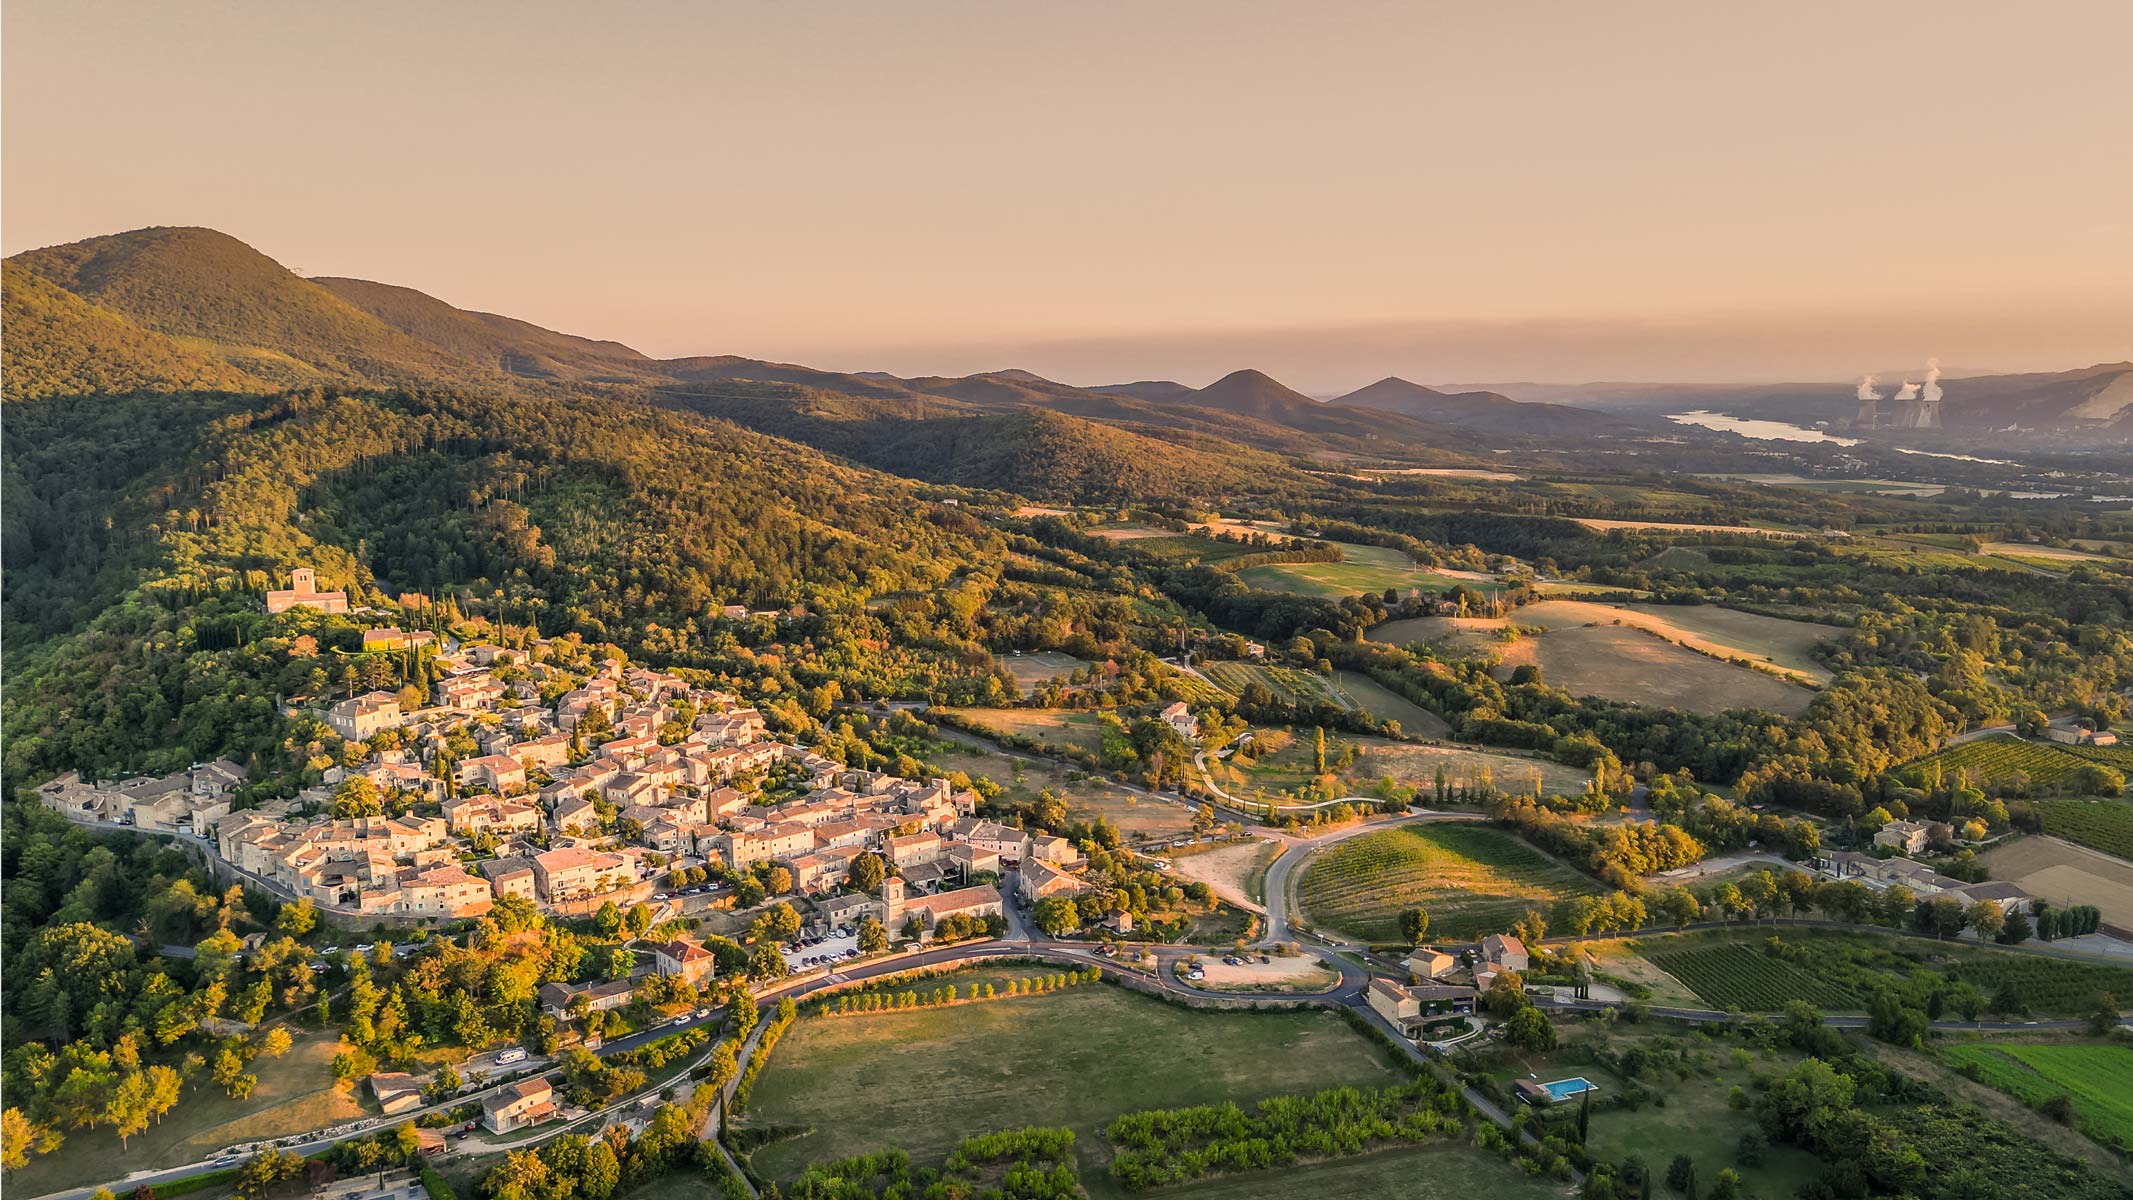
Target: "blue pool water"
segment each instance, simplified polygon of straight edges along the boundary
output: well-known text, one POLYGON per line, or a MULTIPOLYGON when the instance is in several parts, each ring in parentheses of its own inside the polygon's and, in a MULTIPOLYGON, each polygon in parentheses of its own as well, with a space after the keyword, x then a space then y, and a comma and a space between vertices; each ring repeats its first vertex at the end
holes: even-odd
POLYGON ((1541 1085, 1554 1101, 1560 1101, 1587 1091, 1597 1090, 1596 1085, 1581 1077, 1548 1082, 1541 1085))

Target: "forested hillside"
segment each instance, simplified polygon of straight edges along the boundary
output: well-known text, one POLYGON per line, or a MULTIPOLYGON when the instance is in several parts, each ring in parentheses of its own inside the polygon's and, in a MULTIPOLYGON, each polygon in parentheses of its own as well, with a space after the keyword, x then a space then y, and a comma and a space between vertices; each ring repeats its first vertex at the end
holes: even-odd
POLYGON ((1178 433, 1175 442, 1041 408, 989 411, 947 401, 861 398, 769 385, 731 384, 716 394, 661 392, 663 401, 728 419, 887 471, 936 482, 1015 492, 1035 499, 1069 502, 1159 501, 1180 504, 1204 503, 1236 492, 1269 492, 1307 488, 1310 483, 1279 457, 1202 435, 1178 433))
POLYGON ((956 511, 916 499, 904 484, 723 423, 608 400, 527 400, 464 393, 305 391, 238 406, 187 397, 114 397, 96 408, 55 401, 10 403, 7 761, 11 780, 69 765, 106 771, 201 759, 225 751, 271 752, 275 697, 309 691, 332 662, 271 645, 259 597, 298 564, 317 567, 323 586, 346 587, 360 600, 421 591, 500 618, 648 652, 678 665, 741 667, 733 634, 713 630, 722 604, 853 617, 877 594, 950 592, 966 576, 984 587, 996 568, 998 536, 956 511))
POLYGON ((10 400, 60 395, 94 395, 191 390, 266 391, 270 385, 225 362, 195 350, 167 336, 143 328, 61 288, 11 259, 4 264, 4 324, 7 331, 0 386, 10 400))

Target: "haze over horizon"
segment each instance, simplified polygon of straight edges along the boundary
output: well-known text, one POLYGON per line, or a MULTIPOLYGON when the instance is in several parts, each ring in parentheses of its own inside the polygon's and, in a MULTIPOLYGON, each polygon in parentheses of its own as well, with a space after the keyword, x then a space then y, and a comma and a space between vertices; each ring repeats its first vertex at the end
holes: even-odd
POLYGON ((1422 382, 1837 379, 1928 358, 2003 371, 2056 370, 2133 357, 2133 158, 2133 112, 2118 93, 2133 10, 2099 1, 2040 13, 1918 4, 1790 6, 1780 13, 1645 6, 1552 10, 1539 37, 1530 14, 1362 5, 1337 20, 1279 5, 1089 5, 1059 10, 942 3, 716 10, 545 6, 296 10, 238 5, 208 10, 21 1, 5 9, 5 252, 151 225, 207 225, 244 240, 303 274, 370 278, 660 355, 732 354, 915 376, 1019 367, 1075 384, 1172 377, 1196 385, 1248 365, 1318 395, 1396 374, 1422 382))

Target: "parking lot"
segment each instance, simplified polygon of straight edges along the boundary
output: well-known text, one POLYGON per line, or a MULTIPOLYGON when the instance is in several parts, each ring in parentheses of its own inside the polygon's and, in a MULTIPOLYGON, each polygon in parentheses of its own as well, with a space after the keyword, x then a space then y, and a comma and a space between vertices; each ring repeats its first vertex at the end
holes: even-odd
POLYGON ((788 964, 794 971, 806 970, 822 965, 822 959, 857 951, 857 933, 852 935, 832 936, 812 945, 800 944, 795 951, 784 954, 788 964))
POLYGON ((677 891, 660 891, 653 896, 653 902, 659 904, 675 904, 678 912, 691 915, 700 915, 717 907, 731 896, 731 889, 706 884, 693 886, 677 891))

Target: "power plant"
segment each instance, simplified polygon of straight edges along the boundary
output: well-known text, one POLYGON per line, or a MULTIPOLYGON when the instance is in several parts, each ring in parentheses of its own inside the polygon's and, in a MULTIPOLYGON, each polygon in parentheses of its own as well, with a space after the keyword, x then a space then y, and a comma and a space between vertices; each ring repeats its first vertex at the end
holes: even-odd
POLYGON ((1870 374, 1863 377, 1857 391, 1858 408, 1852 427, 1856 429, 1872 429, 1878 427, 1878 405, 1882 397, 1875 387, 1877 381, 1876 376, 1870 374))
POLYGON ((1931 359, 1923 383, 1906 381, 1890 400, 1893 407, 1884 423, 1879 407, 1884 397, 1875 387, 1877 377, 1870 375, 1863 378, 1857 389, 1858 408, 1851 427, 1855 430, 1890 429, 1942 429, 1940 410, 1942 391, 1939 382, 1940 370, 1937 359, 1931 359))

